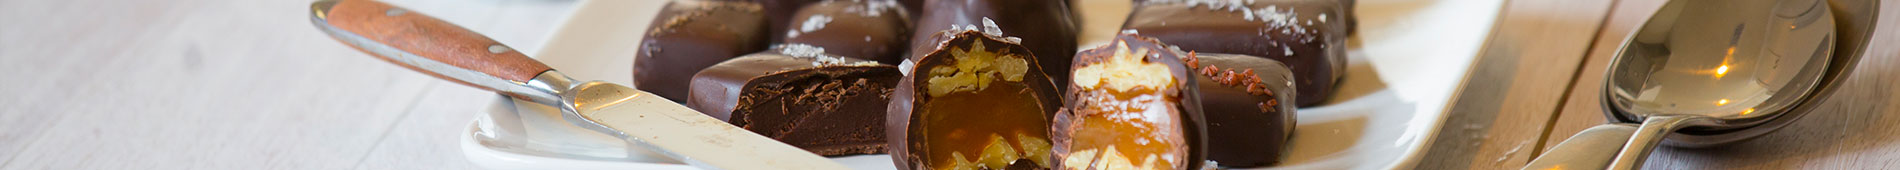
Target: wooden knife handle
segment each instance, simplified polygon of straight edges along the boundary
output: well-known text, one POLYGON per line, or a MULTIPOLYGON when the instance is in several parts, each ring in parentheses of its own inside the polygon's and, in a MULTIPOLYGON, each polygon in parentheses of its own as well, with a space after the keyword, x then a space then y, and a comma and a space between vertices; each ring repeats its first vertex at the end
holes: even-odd
MULTIPOLYGON (((509 93, 510 86, 519 86, 552 68, 489 38, 461 27, 423 14, 380 2, 364 0, 325 1, 312 3, 312 20, 320 29, 364 52, 369 53, 381 59, 441 78, 498 92, 509 93)), ((524 94, 510 94, 519 97, 524 94)))

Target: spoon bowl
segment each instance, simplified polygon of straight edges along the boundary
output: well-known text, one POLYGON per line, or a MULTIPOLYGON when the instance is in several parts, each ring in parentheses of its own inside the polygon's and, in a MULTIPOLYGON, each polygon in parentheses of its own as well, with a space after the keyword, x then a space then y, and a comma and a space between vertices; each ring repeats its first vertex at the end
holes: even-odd
POLYGON ((1614 117, 1624 120, 1645 120, 1652 117, 1674 116, 1695 119, 1708 118, 1683 129, 1688 130, 1707 131, 1746 128, 1776 117, 1805 97, 1815 88, 1830 59, 1834 41, 1834 22, 1829 7, 1820 0, 1749 1, 1705 0, 1677 0, 1668 3, 1630 38, 1615 57, 1607 75, 1604 91, 1614 117))
MULTIPOLYGON (((1775 131, 1820 107, 1819 103, 1825 100, 1842 85, 1844 80, 1858 63, 1859 59, 1868 49, 1867 43, 1873 31, 1873 26, 1877 18, 1880 4, 1878 0, 1828 0, 1828 4, 1836 23, 1835 48, 1827 67, 1820 75, 1819 85, 1804 99, 1800 99, 1781 115, 1751 127, 1719 130, 1682 129, 1666 137, 1662 144, 1675 147, 1689 147, 1694 148, 1715 146, 1743 141, 1775 131)), ((1641 122, 1634 120, 1624 120, 1612 116, 1614 122, 1641 122)), ((1613 111, 1609 105, 1603 105, 1605 111, 1613 111)), ((1604 103, 1609 103, 1606 96, 1604 103)), ((1605 112, 1611 115, 1618 113, 1605 112)))
MULTIPOLYGON (((1784 116, 1791 117, 1788 111, 1806 102, 1821 83, 1834 57, 1836 22, 1829 5, 1823 0, 1673 0, 1668 2, 1630 36, 1611 60, 1604 86, 1605 111, 1612 120, 1621 123, 1639 123, 1636 128, 1593 128, 1585 133, 1598 134, 1569 139, 1552 150, 1580 150, 1569 146, 1621 147, 1607 163, 1608 169, 1634 169, 1640 166, 1654 146, 1675 133, 1737 131, 1756 127, 1784 116), (1631 134, 1627 139, 1604 134, 1631 134)), ((1550 159, 1540 158, 1526 168, 1563 165, 1547 161, 1593 161, 1602 154, 1587 154, 1583 156, 1568 155, 1550 159)), ((1702 139, 1729 142, 1760 135, 1759 134, 1720 136, 1739 139, 1702 139)), ((1633 126, 1628 124, 1612 124, 1599 126, 1633 126)), ((1603 165, 1598 162, 1582 162, 1591 165, 1603 165)))

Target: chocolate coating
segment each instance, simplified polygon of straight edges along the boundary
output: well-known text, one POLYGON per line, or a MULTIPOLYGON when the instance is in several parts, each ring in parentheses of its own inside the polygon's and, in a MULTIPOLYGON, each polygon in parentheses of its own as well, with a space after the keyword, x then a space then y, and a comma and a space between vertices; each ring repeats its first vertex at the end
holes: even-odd
MULTIPOLYGON (((896 0, 903 5, 906 9, 910 9, 912 11, 921 11, 926 1, 927 0, 896 0)), ((1068 4, 1072 8, 1080 5, 1078 0, 1065 0, 1068 4)), ((1072 19, 1076 26, 1080 26, 1082 21, 1081 19, 1072 19)), ((912 15, 911 19, 917 19, 917 17, 922 15, 912 15)), ((1072 15, 1079 15, 1079 13, 1075 13, 1075 11, 1071 10, 1072 15)))
POLYGON ((704 68, 737 56, 759 51, 765 48, 768 41, 763 27, 765 23, 762 7, 756 3, 728 1, 671 1, 667 5, 651 23, 635 57, 633 72, 635 87, 675 101, 684 101, 688 96, 688 83, 692 75, 704 68))
POLYGON ((1109 44, 1081 51, 1075 57, 1071 83, 1065 94, 1065 109, 1055 116, 1052 132, 1058 169, 1139 169, 1143 166, 1157 166, 1148 169, 1200 169, 1206 158, 1206 129, 1198 83, 1182 59, 1193 54, 1173 49, 1158 41, 1135 34, 1122 34, 1109 44), (1157 164, 1143 164, 1152 161, 1157 164))
POLYGON ((1071 59, 1077 47, 1077 32, 1079 27, 1068 2, 1061 0, 926 0, 921 8, 911 44, 912 48, 909 59, 915 60, 936 48, 943 39, 933 38, 941 31, 985 27, 985 18, 994 23, 1001 36, 1020 38, 1020 43, 1030 49, 1047 75, 1060 84, 1066 83, 1071 59))
MULTIPOLYGON (((913 12, 918 12, 922 11, 923 4, 927 1, 925 0, 894 0, 899 2, 903 6, 907 9, 913 12)), ((916 18, 922 15, 910 15, 913 20, 918 19, 916 18)))
MULTIPOLYGON (((929 161, 943 158, 926 157, 929 140, 926 131, 955 131, 968 129, 925 129, 936 125, 951 126, 962 125, 967 128, 981 128, 982 124, 990 122, 1013 121, 1041 122, 1044 126, 1032 127, 1030 136, 1047 136, 1047 121, 1060 107, 1060 97, 1055 86, 1037 65, 1034 54, 1030 53, 1028 48, 999 36, 986 34, 971 30, 942 33, 942 46, 934 46, 913 60, 915 65, 904 78, 900 79, 892 94, 886 126, 889 150, 898 169, 931 169, 929 161), (970 62, 988 64, 1001 64, 986 60, 968 60, 959 56, 976 50, 1001 54, 1004 58, 1020 61, 1014 68, 1022 68, 1019 81, 1007 81, 1009 75, 998 74, 979 81, 989 81, 990 88, 1017 87, 1022 89, 1001 94, 968 92, 958 92, 951 94, 932 94, 931 87, 949 86, 935 79, 953 75, 959 63, 970 62), (961 117, 967 119, 983 120, 973 122, 951 121, 934 121, 923 119, 934 114, 948 114, 952 112, 926 112, 935 109, 947 109, 935 107, 931 104, 952 97, 966 98, 975 97, 993 97, 981 100, 1023 100, 1035 102, 1011 104, 1033 105, 1035 110, 1016 110, 1030 115, 1009 115, 1015 117, 1028 117, 1036 120, 1007 119, 995 117, 961 117), (937 69, 948 69, 954 72, 941 72, 937 69), (991 96, 957 96, 962 95, 986 95, 991 96), (979 44, 984 48, 975 48, 979 44)), ((1022 165, 1026 162, 1034 164, 1030 157, 1024 157, 1009 164, 1005 169, 1046 169, 1048 165, 1022 165)), ((969 112, 943 116, 954 116, 978 113, 969 112)), ((1048 155, 1047 150, 1032 154, 1048 155)), ((939 145, 956 143, 934 143, 939 145)))
MULTIPOLYGON (((1347 35, 1354 35, 1357 31, 1357 26, 1356 13, 1353 11, 1356 7, 1356 0, 1313 0, 1316 1, 1331 1, 1339 3, 1343 9, 1342 13, 1347 15, 1342 19, 1346 22, 1347 30, 1347 35)), ((1151 0, 1132 0, 1136 4, 1141 4, 1145 3, 1151 0)), ((1165 0, 1168 1, 1180 1, 1178 0, 1165 0)))
POLYGON ((1219 166, 1240 168, 1265 166, 1277 163, 1285 151, 1285 147, 1296 123, 1296 107, 1290 104, 1280 104, 1279 101, 1294 101, 1293 88, 1293 75, 1287 67, 1277 61, 1260 57, 1232 54, 1198 53, 1186 59, 1196 78, 1207 123, 1209 139, 1209 159, 1218 162, 1219 166))
POLYGON ((1346 20, 1346 27, 1347 35, 1355 35, 1358 29, 1358 24, 1356 16, 1356 0, 1334 0, 1341 4, 1343 10, 1341 13, 1345 15, 1342 19, 1346 20))
POLYGON ((896 2, 887 0, 835 0, 811 4, 799 11, 791 20, 790 27, 782 32, 785 44, 806 44, 827 49, 827 53, 853 58, 877 61, 887 64, 896 64, 901 61, 909 40, 911 21, 907 10, 899 6, 896 2))
POLYGON ((792 20, 793 15, 798 12, 807 5, 825 0, 748 0, 761 4, 764 8, 765 16, 767 21, 766 28, 768 31, 770 42, 780 42, 785 38, 784 32, 779 32, 779 30, 787 30, 792 23, 797 21, 792 20))
POLYGON ((1177 46, 1184 50, 1205 53, 1227 53, 1266 57, 1283 62, 1294 71, 1298 91, 1297 104, 1304 106, 1318 104, 1329 97, 1341 75, 1346 63, 1346 52, 1347 24, 1339 20, 1353 18, 1345 10, 1341 2, 1330 0, 1283 0, 1223 1, 1208 3, 1189 3, 1177 0, 1149 0, 1135 7, 1131 16, 1123 27, 1177 46))
POLYGON ((901 76, 896 67, 867 61, 829 56, 803 56, 787 55, 777 51, 768 51, 736 58, 713 66, 696 74, 693 80, 693 97, 688 103, 689 107, 754 132, 817 154, 829 156, 880 153, 885 149, 884 126, 884 114, 891 90, 901 76))

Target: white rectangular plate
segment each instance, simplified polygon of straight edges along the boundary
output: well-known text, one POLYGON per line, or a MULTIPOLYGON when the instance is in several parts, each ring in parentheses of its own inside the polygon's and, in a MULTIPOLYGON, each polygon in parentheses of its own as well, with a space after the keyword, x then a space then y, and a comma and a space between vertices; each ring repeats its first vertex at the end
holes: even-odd
MULTIPOLYGON (((1491 31, 1503 2, 1499 0, 1359 0, 1356 9, 1360 24, 1359 32, 1349 40, 1349 64, 1337 94, 1323 106, 1302 108, 1298 112, 1298 124, 1284 162, 1266 169, 1389 169, 1408 168, 1416 163, 1446 117, 1445 111, 1491 31)), ((675 161, 635 148, 618 139, 569 125, 559 117, 558 109, 512 100, 500 96, 461 136, 465 155, 476 164, 495 169, 692 169, 675 161)), ((540 60, 576 78, 597 79, 630 85, 632 60, 646 27, 666 0, 591 0, 583 2, 536 56, 540 60)), ((1128 0, 1083 0, 1077 8, 1085 23, 1080 40, 1087 48, 1104 43, 1116 33, 1130 8, 1128 0)), ((894 169, 887 154, 832 158, 856 169, 894 169)))

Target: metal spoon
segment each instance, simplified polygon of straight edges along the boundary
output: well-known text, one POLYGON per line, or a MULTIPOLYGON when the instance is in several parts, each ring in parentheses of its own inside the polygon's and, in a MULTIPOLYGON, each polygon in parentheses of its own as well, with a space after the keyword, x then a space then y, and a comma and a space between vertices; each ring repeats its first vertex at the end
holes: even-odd
MULTIPOLYGON (((1620 149, 1608 163, 1608 169, 1634 169, 1639 167, 1653 147, 1671 133, 1694 132, 1717 132, 1751 128, 1782 116, 1798 116, 1799 112, 1785 112, 1810 97, 1829 64, 1835 41, 1835 22, 1828 5, 1820 0, 1675 0, 1667 3, 1630 37, 1612 60, 1605 83, 1606 110, 1613 121, 1640 122, 1640 126, 1631 131, 1626 128, 1606 128, 1601 126, 1633 126, 1629 124, 1602 125, 1590 130, 1605 132, 1580 134, 1558 146, 1551 151, 1574 151, 1579 149, 1566 147, 1616 147, 1621 139, 1620 149), (1634 133, 1626 139, 1617 134, 1609 131, 1634 133)), ((1566 165, 1601 165, 1600 158, 1579 158, 1589 156, 1552 153, 1536 159, 1526 169, 1566 165)), ((1739 140, 1718 140, 1726 143, 1739 140)), ((1743 139, 1755 136, 1736 136, 1743 139)))

